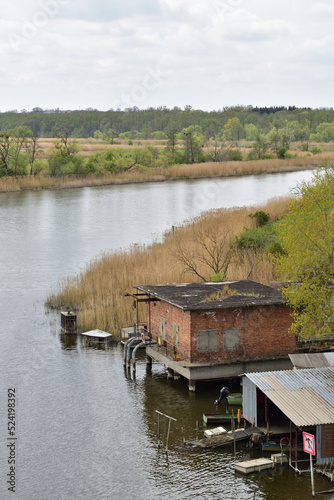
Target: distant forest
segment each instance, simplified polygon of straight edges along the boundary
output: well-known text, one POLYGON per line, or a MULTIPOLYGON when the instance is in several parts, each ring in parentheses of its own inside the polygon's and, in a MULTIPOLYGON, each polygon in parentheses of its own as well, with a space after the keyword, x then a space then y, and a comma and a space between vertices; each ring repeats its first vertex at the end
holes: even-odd
POLYGON ((141 110, 136 107, 130 108, 123 111, 117 110, 101 111, 90 108, 82 111, 76 111, 44 110, 40 108, 34 108, 30 113, 24 110, 17 112, 16 110, 0 113, 0 132, 8 131, 20 126, 27 126, 40 137, 51 138, 57 138, 65 129, 69 137, 76 138, 83 138, 98 137, 98 132, 105 133, 111 130, 115 132, 115 136, 127 133, 134 139, 165 139, 171 130, 180 132, 186 128, 192 126, 207 139, 219 137, 234 117, 238 119, 237 135, 234 139, 255 140, 258 134, 267 134, 274 129, 278 130, 288 126, 293 128, 296 140, 307 132, 322 141, 326 142, 331 141, 334 133, 334 108, 321 108, 317 109, 289 107, 264 107, 238 106, 228 107, 215 111, 206 111, 193 109, 190 105, 183 109, 176 107, 169 109, 165 107, 151 108, 141 110))

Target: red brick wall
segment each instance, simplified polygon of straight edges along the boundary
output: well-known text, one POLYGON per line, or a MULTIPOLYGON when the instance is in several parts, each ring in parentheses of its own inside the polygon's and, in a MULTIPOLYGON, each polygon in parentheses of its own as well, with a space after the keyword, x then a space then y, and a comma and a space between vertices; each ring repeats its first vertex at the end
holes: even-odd
POLYGON ((159 317, 166 318, 167 348, 172 349, 171 342, 171 324, 176 323, 179 327, 179 343, 176 347, 175 358, 193 362, 200 361, 206 362, 210 361, 215 362, 225 360, 263 358, 284 355, 295 352, 296 344, 295 336, 287 331, 292 323, 291 308, 284 306, 271 306, 240 308, 220 311, 204 312, 195 312, 183 311, 163 301, 151 303, 151 326, 152 340, 157 340, 159 333, 159 317), (205 330, 219 330, 219 349, 215 351, 203 352, 198 352, 198 332, 205 330), (239 345, 237 349, 225 350, 224 345, 224 329, 239 329, 239 345))
MULTIPOLYGON (((165 302, 159 301, 161 302, 152 302, 150 307, 151 309, 151 328, 152 340, 158 341, 159 331, 159 317, 166 319, 166 325, 167 347, 172 351, 172 323, 179 325, 179 342, 176 348, 175 359, 190 359, 190 325, 191 313, 188 311, 183 311, 180 309, 165 302)), ((149 328, 149 314, 146 320, 149 328)))

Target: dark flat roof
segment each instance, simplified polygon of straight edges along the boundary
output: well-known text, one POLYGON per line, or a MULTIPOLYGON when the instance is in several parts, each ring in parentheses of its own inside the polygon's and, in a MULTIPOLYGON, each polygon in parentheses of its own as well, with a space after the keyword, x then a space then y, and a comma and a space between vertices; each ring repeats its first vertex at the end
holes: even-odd
POLYGON ((194 283, 150 285, 136 286, 135 288, 149 295, 178 307, 184 310, 215 310, 232 308, 237 307, 245 307, 269 305, 280 305, 286 302, 280 291, 265 285, 249 280, 242 280, 240 281, 220 282, 216 283, 208 282, 194 283))

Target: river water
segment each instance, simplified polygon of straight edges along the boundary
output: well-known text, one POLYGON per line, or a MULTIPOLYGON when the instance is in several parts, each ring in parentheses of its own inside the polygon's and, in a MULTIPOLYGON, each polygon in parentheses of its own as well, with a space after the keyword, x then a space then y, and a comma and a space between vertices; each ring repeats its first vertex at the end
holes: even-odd
MULTIPOLYGON (((129 247, 132 243, 149 244, 167 229, 208 209, 259 204, 271 198, 288 194, 298 181, 312 177, 310 171, 220 180, 186 181, 48 191, 0 194, 0 291, 0 387, 0 499, 14 498, 21 500, 160 499, 311 499, 310 478, 296 476, 287 467, 245 477, 234 473, 232 450, 194 451, 183 446, 182 431, 187 440, 195 439, 197 420, 199 437, 203 435, 202 412, 211 412, 221 384, 199 384, 196 394, 189 393, 184 380, 167 382, 164 367, 154 363, 151 372, 147 371, 143 353, 139 357, 136 375, 123 368, 122 350, 119 345, 97 348, 85 346, 80 339, 60 336, 59 313, 49 312, 44 305, 46 297, 59 281, 82 270, 89 261, 104 251, 129 247), (157 446, 157 409, 177 419, 172 425, 168 454, 157 446), (15 389, 15 413, 8 420, 7 401, 8 389, 15 389), (15 472, 15 493, 8 490, 10 477, 15 472), (9 436, 7 424, 13 424, 15 418, 15 435, 9 436), (9 458, 15 458, 15 469, 10 469, 9 458)), ((243 445, 238 445, 237 460, 257 455, 243 445)), ((328 483, 318 478, 317 489, 328 489, 328 483)), ((162 424, 162 437, 166 437, 166 426, 162 424)))

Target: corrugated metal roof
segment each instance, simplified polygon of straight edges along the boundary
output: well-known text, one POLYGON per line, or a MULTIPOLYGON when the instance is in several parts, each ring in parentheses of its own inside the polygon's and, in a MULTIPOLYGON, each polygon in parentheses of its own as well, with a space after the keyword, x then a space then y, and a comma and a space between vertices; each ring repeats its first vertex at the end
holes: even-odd
POLYGON ((299 369, 302 368, 313 368, 330 367, 334 367, 334 352, 329 352, 325 353, 290 354, 289 357, 295 368, 299 369))
POLYGON ((247 373, 246 376, 298 427, 327 424, 334 423, 334 368, 314 368, 312 369, 305 369, 271 372, 247 373))

